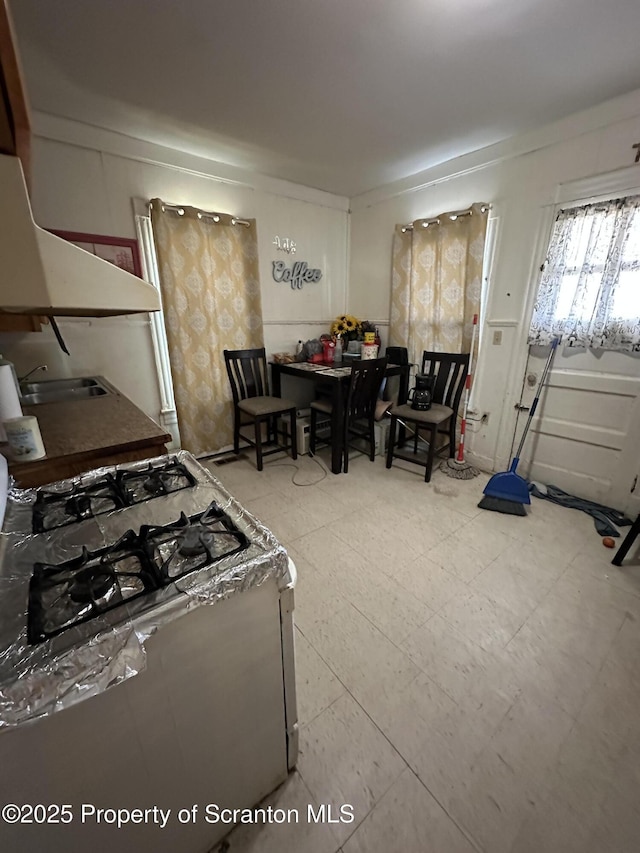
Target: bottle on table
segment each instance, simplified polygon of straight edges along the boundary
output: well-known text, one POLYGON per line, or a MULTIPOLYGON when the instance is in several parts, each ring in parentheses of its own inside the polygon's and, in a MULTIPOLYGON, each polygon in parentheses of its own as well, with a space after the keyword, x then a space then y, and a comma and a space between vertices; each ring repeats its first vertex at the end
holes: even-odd
POLYGON ((342 338, 338 335, 335 342, 334 359, 334 363, 342 363, 343 359, 343 349, 342 338))

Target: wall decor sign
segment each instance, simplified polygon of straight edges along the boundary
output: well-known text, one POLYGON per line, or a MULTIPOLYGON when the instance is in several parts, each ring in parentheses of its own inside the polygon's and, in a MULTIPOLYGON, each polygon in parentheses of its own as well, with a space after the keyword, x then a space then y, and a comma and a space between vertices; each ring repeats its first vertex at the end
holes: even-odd
POLYGON ((284 251, 290 254, 295 254, 297 250, 296 243, 291 239, 287 237, 282 238, 276 235, 273 241, 273 243, 279 251, 284 251))
POLYGON ((322 270, 315 268, 309 268, 306 261, 297 261, 290 266, 292 267, 287 267, 284 261, 273 261, 273 268, 272 272, 273 278, 276 282, 289 282, 292 289, 301 289, 304 283, 319 282, 322 276, 322 270))

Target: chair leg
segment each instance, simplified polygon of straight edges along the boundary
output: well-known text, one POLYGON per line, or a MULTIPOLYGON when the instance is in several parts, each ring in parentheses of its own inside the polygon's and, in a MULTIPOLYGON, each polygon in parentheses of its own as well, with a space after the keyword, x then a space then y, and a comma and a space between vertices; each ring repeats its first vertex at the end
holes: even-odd
POLYGON ((311 408, 310 413, 310 425, 309 448, 311 454, 315 456, 316 450, 316 434, 317 418, 317 414, 315 409, 311 408))
POLYGON ((620 566, 635 540, 640 534, 640 516, 639 514, 622 543, 619 547, 614 557, 611 561, 613 565, 620 566))
POLYGON ((239 454, 240 427, 240 412, 236 409, 234 412, 234 452, 236 455, 239 454))
POLYGON ((425 482, 430 482, 435 451, 437 429, 430 429, 429 442, 429 447, 425 475, 425 482))
POLYGON ((349 433, 347 416, 346 411, 344 415, 345 419, 345 426, 343 436, 343 471, 345 474, 348 473, 349 463, 349 433))
POLYGON ((290 410, 290 415, 291 455, 293 460, 297 459, 298 452, 297 451, 297 440, 296 417, 296 413, 295 409, 290 410))
POLYGON ((391 468, 392 464, 393 454, 393 450, 395 439, 397 419, 391 415, 390 422, 388 444, 386 463, 386 468, 391 468))
POLYGON ((450 420, 449 435, 449 457, 452 458, 455 456, 456 448, 456 418, 451 416, 450 420))
POLYGON ((375 461, 375 429, 373 416, 369 422, 369 436, 370 450, 369 457, 371 462, 375 461))
POLYGON ((258 471, 263 471, 262 438, 262 423, 259 419, 255 419, 255 435, 256 455, 257 467, 258 471))

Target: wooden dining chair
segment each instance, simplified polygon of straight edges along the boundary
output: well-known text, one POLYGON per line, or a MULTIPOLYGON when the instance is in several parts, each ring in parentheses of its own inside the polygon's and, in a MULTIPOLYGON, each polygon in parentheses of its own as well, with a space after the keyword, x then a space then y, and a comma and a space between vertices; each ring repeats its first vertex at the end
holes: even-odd
POLYGON ((290 400, 270 395, 265 351, 264 347, 244 350, 224 350, 225 363, 232 391, 234 415, 234 453, 239 454, 239 442, 241 437, 250 445, 256 448, 257 470, 263 471, 263 457, 275 453, 290 449, 292 458, 297 459, 296 403, 290 400), (277 445, 277 420, 279 416, 289 416, 289 443, 277 445), (254 434, 253 439, 241 432, 241 427, 253 424, 254 434), (263 441, 263 424, 266 428, 266 441, 263 441), (272 448, 265 451, 265 445, 272 448))
MULTIPOLYGON (((343 472, 348 473, 350 438, 355 437, 365 438, 369 444, 369 457, 372 462, 375 458, 375 424, 376 404, 387 364, 387 356, 376 359, 354 361, 351 366, 351 374, 345 403, 342 432, 343 460, 343 472)), ((310 436, 310 452, 315 453, 316 448, 318 417, 322 415, 331 415, 334 409, 330 400, 317 400, 311 403, 310 436)))
POLYGON ((408 404, 394 406, 389 410, 390 422, 386 467, 391 468, 393 459, 397 458, 416 463, 425 467, 425 483, 430 481, 435 454, 447 449, 451 458, 455 455, 456 430, 457 414, 468 371, 470 354, 443 353, 423 351, 421 372, 433 378, 433 395, 431 408, 426 411, 415 410, 408 404), (412 452, 404 449, 405 438, 403 429, 396 446, 396 436, 398 421, 403 426, 407 425, 414 435, 412 452), (418 443, 421 439, 428 443, 428 450, 426 456, 418 451, 418 443), (446 440, 437 448, 438 436, 445 436, 446 440))

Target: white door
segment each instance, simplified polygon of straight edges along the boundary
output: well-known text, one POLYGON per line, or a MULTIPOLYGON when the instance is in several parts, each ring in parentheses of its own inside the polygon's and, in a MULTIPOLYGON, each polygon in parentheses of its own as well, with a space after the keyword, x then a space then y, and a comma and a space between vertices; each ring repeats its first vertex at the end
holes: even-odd
MULTIPOLYGON (((527 478, 555 485, 571 494, 616 508, 634 518, 640 511, 640 354, 574 349, 560 343, 523 450, 518 473, 527 478)), ((550 348, 531 346, 524 377, 522 394, 518 419, 512 452, 514 456, 550 348)))

